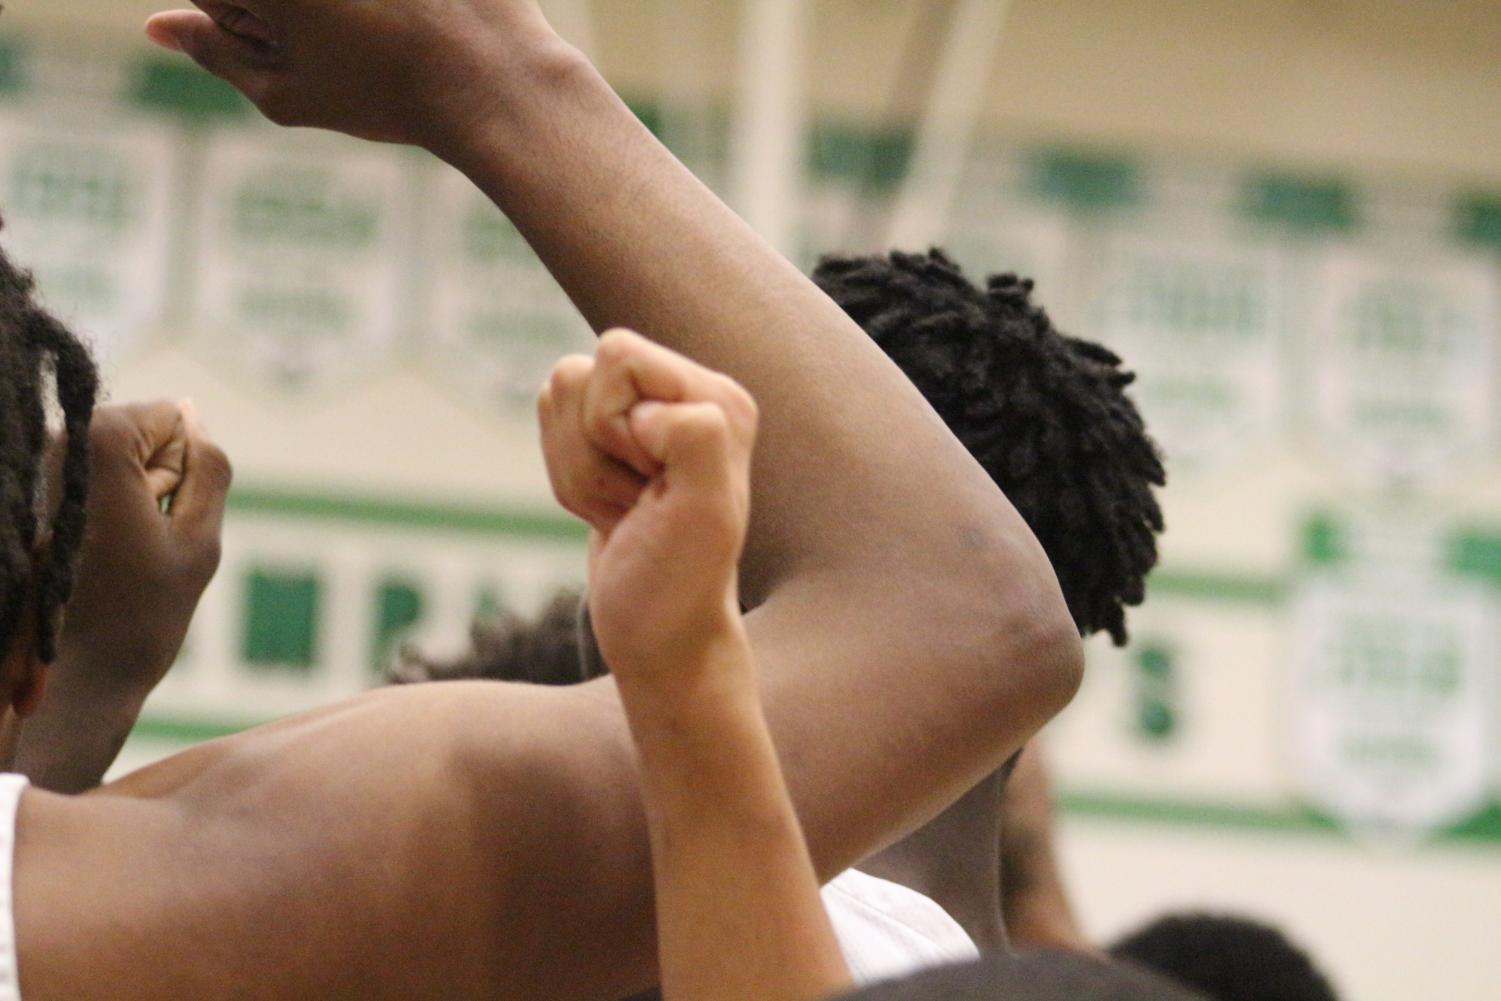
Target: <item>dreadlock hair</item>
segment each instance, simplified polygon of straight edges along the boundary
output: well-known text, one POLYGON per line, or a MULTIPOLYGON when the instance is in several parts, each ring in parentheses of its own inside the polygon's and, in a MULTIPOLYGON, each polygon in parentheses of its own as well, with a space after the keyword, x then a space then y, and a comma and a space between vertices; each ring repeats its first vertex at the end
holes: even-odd
POLYGON ((85 345, 35 302, 33 280, 0 250, 0 648, 8 649, 14 640, 33 578, 32 556, 43 529, 38 489, 46 440, 46 407, 43 394, 50 376, 62 414, 67 443, 62 465, 60 498, 50 526, 51 539, 35 571, 38 655, 45 664, 55 659, 57 615, 70 596, 83 537, 88 487, 89 427, 99 383, 95 365, 85 345))
POLYGON ((1215 1001, 1337 1001, 1336 991, 1306 953, 1279 930, 1267 924, 1237 916, 1202 913, 1168 914, 1127 935, 1108 949, 1116 959, 1133 962, 1199 990, 1215 1001))
POLYGON ((910 379, 1014 505, 1046 551, 1081 635, 1106 630, 1117 645, 1126 642, 1125 607, 1143 601, 1145 576, 1157 561, 1156 536, 1164 524, 1153 489, 1166 483, 1162 460, 1135 406, 1123 390, 1135 379, 1104 346, 1058 333, 1044 310, 1031 301, 1033 282, 1010 273, 991 276, 982 291, 941 249, 923 254, 893 252, 888 256, 822 258, 812 279, 861 326, 910 379))
POLYGON ((414 646, 404 645, 386 676, 387 683, 402 684, 444 680, 483 679, 551 685, 567 685, 584 681, 577 622, 581 596, 577 589, 558 591, 532 620, 509 610, 474 621, 470 629, 471 649, 453 660, 433 659, 414 646))

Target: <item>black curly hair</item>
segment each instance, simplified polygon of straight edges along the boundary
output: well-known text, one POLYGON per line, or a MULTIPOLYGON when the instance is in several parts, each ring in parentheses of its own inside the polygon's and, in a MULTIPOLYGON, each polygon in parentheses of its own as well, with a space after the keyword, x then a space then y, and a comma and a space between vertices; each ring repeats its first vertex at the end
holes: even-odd
POLYGON ((1245 917, 1205 913, 1184 913, 1162 916, 1109 947, 1111 956, 1143 966, 1203 992, 1216 1001, 1337 1001, 1337 994, 1328 979, 1313 963, 1309 956, 1281 931, 1269 925, 1245 917))
POLYGON ((1046 551, 1081 635, 1107 630, 1116 644, 1126 643, 1125 607, 1143 601, 1145 577, 1157 561, 1156 538, 1164 520, 1153 490, 1166 482, 1162 459, 1126 389, 1135 377, 1107 347, 1058 333, 1045 311, 1031 300, 1033 282, 1010 273, 991 276, 983 290, 975 286, 942 250, 921 254, 894 252, 886 256, 824 257, 812 279, 859 324, 911 380, 1016 507, 1046 551))
POLYGON ((386 682, 397 684, 477 678, 551 685, 569 685, 585 680, 577 621, 581 593, 573 588, 557 591, 535 618, 529 619, 509 610, 476 620, 470 628, 471 649, 454 659, 432 658, 413 645, 404 645, 387 673, 386 682))
POLYGON ((20 625, 29 589, 34 589, 37 612, 37 654, 45 664, 55 659, 57 614, 70 596, 84 531, 88 484, 89 427, 98 389, 98 375, 88 349, 69 331, 36 303, 31 275, 17 268, 0 250, 0 649, 9 649, 20 625), (44 534, 45 514, 39 491, 47 433, 46 396, 50 384, 60 408, 67 442, 62 464, 61 493, 50 526, 50 539, 33 572, 33 555, 44 534))

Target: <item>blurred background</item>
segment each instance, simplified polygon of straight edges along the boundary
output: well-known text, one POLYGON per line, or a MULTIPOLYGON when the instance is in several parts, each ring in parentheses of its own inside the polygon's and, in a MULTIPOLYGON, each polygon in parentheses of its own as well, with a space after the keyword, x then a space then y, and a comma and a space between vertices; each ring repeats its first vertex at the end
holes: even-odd
MULTIPOLYGON (((1064 862, 1089 932, 1106 938, 1170 906, 1246 910, 1286 925, 1356 1001, 1483 1001, 1497 997, 1501 885, 1501 425, 1496 405, 1501 313, 1501 6, 1497 0, 806 0, 555 0, 543 4, 667 144, 801 265, 823 252, 945 245, 974 272, 1029 273, 1060 327, 1115 347, 1140 374, 1136 397, 1170 460, 1164 557, 1124 651, 1093 643, 1085 691, 1048 733, 1062 798, 1064 862)), ((588 332, 513 230, 463 179, 422 153, 267 127, 229 90, 142 44, 139 27, 154 0, 16 0, 0 19, 0 198, 7 248, 36 270, 48 303, 94 339, 115 399, 192 396, 238 466, 223 563, 178 666, 147 709, 122 766, 368 687, 403 640, 456 651, 472 616, 502 607, 528 611, 582 574, 581 529, 550 504, 531 417, 532 391, 557 355, 589 346, 588 332)))

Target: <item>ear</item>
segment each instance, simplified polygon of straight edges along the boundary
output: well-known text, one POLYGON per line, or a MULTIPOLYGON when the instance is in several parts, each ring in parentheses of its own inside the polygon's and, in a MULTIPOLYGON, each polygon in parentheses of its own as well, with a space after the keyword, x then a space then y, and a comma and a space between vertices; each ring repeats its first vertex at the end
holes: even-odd
POLYGON ((12 706, 18 718, 24 719, 34 714, 40 706, 44 695, 49 671, 49 667, 38 662, 34 662, 28 675, 18 681, 12 693, 12 706))

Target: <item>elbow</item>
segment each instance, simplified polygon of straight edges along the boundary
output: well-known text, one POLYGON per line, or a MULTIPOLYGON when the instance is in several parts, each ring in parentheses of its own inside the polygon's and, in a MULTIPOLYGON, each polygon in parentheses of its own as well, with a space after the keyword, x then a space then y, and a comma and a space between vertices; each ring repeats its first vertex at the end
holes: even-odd
POLYGON ((991 545, 978 560, 979 572, 968 575, 961 601, 970 607, 979 629, 969 639, 978 646, 992 684, 986 687, 996 700, 992 708, 1012 721, 1023 742, 1071 703, 1083 680, 1085 661, 1082 641, 1050 563, 1029 532, 1023 538, 1006 538, 991 545))
POLYGON ((1049 608, 1046 619, 1031 638, 1032 648, 1029 661, 1032 665, 1030 683, 1034 688, 1036 701, 1043 713, 1038 728, 1066 708, 1077 693, 1084 678, 1085 660, 1082 639, 1059 593, 1054 607, 1049 608))

